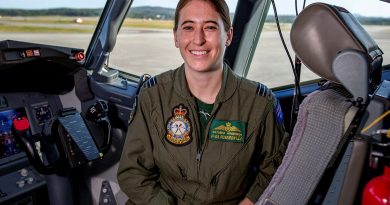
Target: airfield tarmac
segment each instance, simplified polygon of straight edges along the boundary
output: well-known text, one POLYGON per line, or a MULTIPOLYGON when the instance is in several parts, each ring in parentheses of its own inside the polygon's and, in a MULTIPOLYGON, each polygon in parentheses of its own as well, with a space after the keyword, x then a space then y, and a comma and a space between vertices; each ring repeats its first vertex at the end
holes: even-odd
MULTIPOLYGON (((139 29, 125 28, 120 32, 114 49, 110 56, 109 63, 110 67, 138 75, 146 73, 154 75, 170 69, 174 69, 182 64, 182 60, 178 49, 174 45, 172 30, 139 29)), ((247 78, 261 82, 271 87, 294 83, 290 64, 281 43, 278 33, 275 31, 266 31, 262 33, 247 78)), ((0 40, 6 40, 8 39, 46 44, 87 49, 92 34, 45 33, 3 33, 0 33, 0 40)), ((390 39, 387 38, 390 36, 390 26, 369 26, 365 28, 374 37, 384 52, 388 51, 390 54, 390 39)), ((302 81, 317 78, 317 76, 304 67, 302 73, 302 81)), ((390 64, 390 58, 385 53, 384 58, 384 64, 390 64)), ((284 33, 285 40, 289 45, 289 33, 284 33)), ((289 46, 290 53, 293 57, 293 49, 289 46)))

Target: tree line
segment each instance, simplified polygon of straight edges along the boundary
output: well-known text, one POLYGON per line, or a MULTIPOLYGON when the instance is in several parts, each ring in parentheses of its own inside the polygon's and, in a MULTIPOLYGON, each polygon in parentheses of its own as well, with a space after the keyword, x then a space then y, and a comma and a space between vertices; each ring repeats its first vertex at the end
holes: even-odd
MULTIPOLYGON (((390 25, 390 18, 374 17, 367 17, 359 15, 355 15, 355 16, 361 24, 366 25, 390 25)), ((296 16, 294 15, 282 15, 278 16, 279 23, 292 23, 295 19, 296 16)), ((275 17, 270 15, 266 17, 266 22, 272 23, 275 22, 275 17)))
MULTIPOLYGON (((62 16, 83 17, 87 17, 100 16, 102 12, 102 8, 90 9, 84 9, 62 8, 55 8, 51 9, 28 10, 20 9, 0 9, 0 16, 62 16)), ((173 20, 175 10, 171 8, 145 6, 131 8, 128 13, 128 17, 132 18, 149 19, 154 19, 173 20)), ((372 17, 366 17, 358 15, 356 17, 361 24, 368 25, 390 25, 390 18, 372 17)), ((296 17, 294 15, 281 15, 277 17, 281 23, 292 23, 296 17)), ((267 17, 266 21, 271 23, 275 22, 275 17, 271 15, 267 17)))
MULTIPOLYGON (((62 8, 54 8, 50 9, 33 9, 35 10, 29 9, 0 9, 0 16, 61 16, 82 17, 87 17, 100 16, 103 10, 102 8, 88 9, 63 8, 62 8)), ((128 13, 128 17, 134 18, 159 19, 174 19, 174 9, 169 8, 157 7, 143 6, 139 7, 130 8, 130 10, 128 13)))

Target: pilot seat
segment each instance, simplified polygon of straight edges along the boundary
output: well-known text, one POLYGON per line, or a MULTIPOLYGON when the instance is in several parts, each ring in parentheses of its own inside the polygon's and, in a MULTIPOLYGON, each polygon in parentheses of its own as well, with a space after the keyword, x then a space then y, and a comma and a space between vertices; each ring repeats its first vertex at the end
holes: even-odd
POLYGON ((367 108, 374 93, 381 81, 382 52, 375 42, 359 23, 355 17, 345 9, 340 7, 323 3, 315 3, 306 7, 297 17, 291 28, 291 43, 296 55, 306 67, 327 81, 318 89, 306 96, 300 106, 296 124, 294 128, 288 148, 281 164, 271 181, 269 185, 260 197, 257 204, 275 205, 308 204, 354 204, 358 192, 361 186, 359 182, 366 164, 368 149, 367 139, 358 136, 361 126, 367 119, 367 108))

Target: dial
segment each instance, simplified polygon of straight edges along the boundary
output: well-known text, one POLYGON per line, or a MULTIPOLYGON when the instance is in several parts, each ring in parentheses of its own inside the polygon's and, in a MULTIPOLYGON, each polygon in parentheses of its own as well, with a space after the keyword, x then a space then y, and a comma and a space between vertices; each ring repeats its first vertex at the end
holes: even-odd
POLYGON ((52 118, 52 114, 50 106, 48 104, 44 104, 36 107, 34 107, 35 115, 38 122, 38 124, 43 124, 50 120, 52 118))

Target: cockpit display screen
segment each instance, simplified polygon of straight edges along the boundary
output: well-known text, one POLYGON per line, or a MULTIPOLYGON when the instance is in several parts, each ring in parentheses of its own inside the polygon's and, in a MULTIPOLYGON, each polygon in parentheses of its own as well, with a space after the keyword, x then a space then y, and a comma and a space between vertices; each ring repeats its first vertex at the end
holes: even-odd
POLYGON ((11 127, 13 119, 19 117, 26 116, 25 110, 23 108, 20 108, 16 109, 9 109, 1 111, 0 112, 0 161, 3 159, 19 153, 22 151, 20 147, 15 140, 15 139, 12 134, 11 127))

